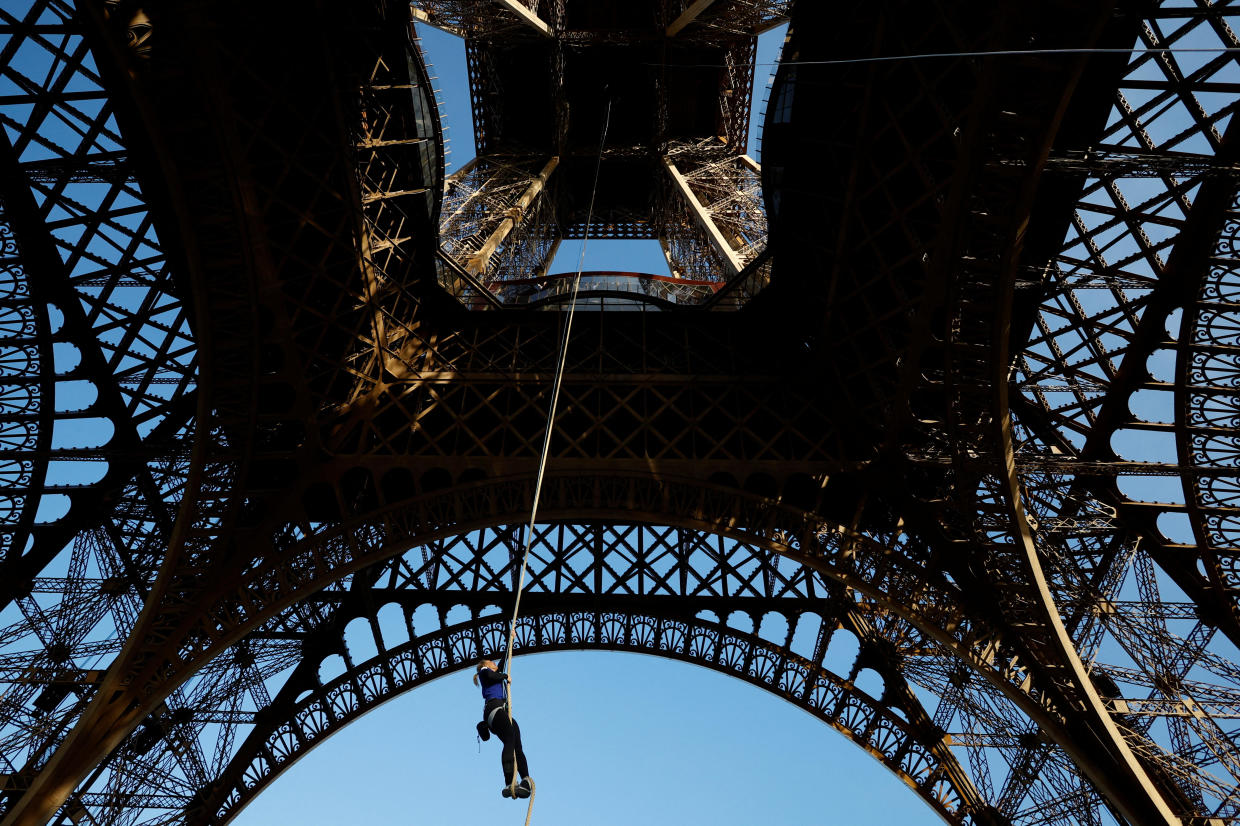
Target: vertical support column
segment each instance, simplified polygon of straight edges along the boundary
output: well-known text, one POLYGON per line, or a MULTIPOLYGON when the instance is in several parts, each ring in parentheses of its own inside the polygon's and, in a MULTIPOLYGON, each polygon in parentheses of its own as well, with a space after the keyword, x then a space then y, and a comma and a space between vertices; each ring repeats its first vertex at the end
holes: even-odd
POLYGON ((450 204, 450 196, 457 187, 461 185, 466 176, 473 171, 478 164, 477 156, 445 178, 444 185, 444 206, 448 208, 440 216, 440 234, 466 211, 481 194, 483 190, 479 188, 470 189, 466 197, 458 203, 450 204))
POLYGON ((715 0, 696 0, 666 28, 666 37, 674 37, 683 29, 690 24, 707 8, 715 2, 715 0))
POLYGON ((659 240, 660 247, 667 263, 670 274, 676 278, 684 278, 683 272, 673 255, 671 248, 667 239, 661 237, 659 240))
POLYGON ((547 276, 551 265, 555 258, 561 243, 562 238, 556 237, 552 242, 543 259, 539 264, 537 268, 537 277, 543 277, 547 276))
POLYGON ((744 267, 736 252, 713 220, 710 213, 693 192, 684 176, 668 156, 663 158, 664 165, 689 207, 691 214, 707 236, 724 265, 726 279, 729 280, 740 273, 744 267))
POLYGON ((512 231, 521 221, 527 208, 539 197, 545 187, 547 181, 559 162, 559 156, 553 156, 531 182, 515 204, 506 211, 504 217, 479 249, 467 259, 466 268, 470 273, 480 278, 485 275, 490 258, 512 231))

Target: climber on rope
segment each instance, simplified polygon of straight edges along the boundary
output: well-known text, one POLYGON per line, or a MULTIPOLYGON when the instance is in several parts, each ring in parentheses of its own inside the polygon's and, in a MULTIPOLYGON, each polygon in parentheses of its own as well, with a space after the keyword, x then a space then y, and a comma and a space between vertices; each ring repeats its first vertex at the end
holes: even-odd
POLYGON ((501 671, 494 661, 483 659, 478 665, 473 681, 475 685, 480 685, 484 701, 483 720, 477 724, 478 735, 483 741, 487 740, 492 732, 503 742, 501 761, 506 784, 501 792, 504 797, 529 798, 533 787, 521 741, 520 729, 514 718, 510 720, 505 687, 510 677, 501 671), (519 784, 514 784, 514 771, 519 771, 522 779, 519 784))
MULTIPOLYGON (((529 772, 521 741, 520 729, 512 715, 512 697, 507 688, 510 678, 491 660, 481 659, 474 677, 474 685, 481 685, 484 702, 483 720, 477 727, 479 738, 486 740, 493 731, 504 744, 501 761, 506 783, 501 795, 511 798, 529 798, 524 826, 530 826, 536 789, 529 772), (519 785, 514 781, 518 770, 522 778, 519 785)), ((555 420, 555 415, 567 358, 567 345, 570 338, 584 258, 594 206, 594 191, 592 191, 587 212, 583 244, 568 314, 560 344, 546 424, 533 493, 528 530, 524 534, 524 546, 516 587, 511 620, 508 624, 507 646, 505 660, 511 670, 513 659, 513 650, 532 541, 537 521, 538 506, 555 420)), ((609 97, 601 136, 594 185, 596 191, 611 112, 611 101, 609 97)))

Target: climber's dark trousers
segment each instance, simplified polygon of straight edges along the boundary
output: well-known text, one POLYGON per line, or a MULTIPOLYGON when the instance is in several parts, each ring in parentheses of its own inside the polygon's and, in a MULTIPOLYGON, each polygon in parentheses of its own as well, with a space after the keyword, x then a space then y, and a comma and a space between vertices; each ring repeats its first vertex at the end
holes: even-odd
POLYGON ((514 718, 510 724, 507 710, 502 707, 502 701, 495 701, 494 706, 491 702, 487 702, 486 713, 490 720, 490 729, 503 743, 501 759, 506 785, 512 785, 514 778, 514 764, 522 777, 529 776, 528 764, 522 746, 520 728, 514 718), (490 713, 496 707, 501 707, 492 718, 490 713))

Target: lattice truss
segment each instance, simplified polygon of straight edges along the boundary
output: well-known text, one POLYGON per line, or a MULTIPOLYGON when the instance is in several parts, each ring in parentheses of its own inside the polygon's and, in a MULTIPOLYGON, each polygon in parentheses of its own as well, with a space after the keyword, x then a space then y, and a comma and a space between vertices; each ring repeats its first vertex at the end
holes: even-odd
MULTIPOLYGON (((1170 808, 1187 822, 1233 822, 1240 818, 1240 710, 1236 667, 1235 483, 1237 290, 1236 113, 1240 74, 1234 53, 1236 9, 1220 5, 1168 3, 1146 19, 1137 48, 1187 50, 1134 54, 1120 83, 1102 140, 1089 150, 1050 157, 1047 174, 1079 174, 1086 180, 1061 252, 1045 270, 1023 275, 1049 288, 1011 378, 1016 501, 1003 473, 983 474, 970 502, 976 521, 958 529, 986 548, 991 575, 1003 583, 1021 579, 1013 550, 1027 543, 1045 574, 1053 604, 1118 736, 1159 785, 1170 808), (1021 537, 1014 500, 1024 512, 1032 536, 1021 537)), ((1036 772, 1042 763, 1035 744, 1024 746, 1024 765, 1036 772)), ((985 766, 974 762, 974 780, 989 790, 985 766)), ((1023 610, 1035 614, 1036 595, 1029 590, 1023 610)))
POLYGON ((2 407, 4 459, 2 502, 4 609, 0 616, 4 689, 0 689, 0 768, 10 789, 22 764, 37 760, 64 735, 66 722, 132 627, 164 549, 188 464, 179 447, 193 413, 194 347, 183 308, 116 125, 107 95, 69 3, 49 2, 0 9, 0 206, 0 278, 3 282, 2 407), (21 586, 42 570, 28 594, 21 586))
POLYGON ((498 4, 492 0, 419 0, 411 5, 414 19, 459 36, 474 35, 485 37, 499 36, 516 31, 528 31, 530 15, 550 26, 557 25, 562 16, 566 0, 507 0, 498 4), (519 9, 525 9, 529 14, 524 16, 519 9))
MULTIPOLYGON (((1072 764, 1002 692, 959 663, 955 654, 877 602, 767 550, 696 532, 636 526, 547 526, 538 526, 530 572, 527 615, 519 627, 517 646, 525 652, 591 648, 641 651, 693 662, 745 679, 801 706, 863 747, 913 786, 948 822, 1097 823, 1098 798, 1072 764), (993 801, 1007 819, 995 821, 986 801, 993 801)), ((423 682, 461 669, 503 646, 505 634, 500 605, 510 597, 522 547, 521 528, 500 527, 435 542, 344 579, 265 624, 193 679, 135 733, 65 810, 96 823, 222 823, 300 756, 373 707, 423 682)), ((934 609, 915 578, 887 572, 891 596, 923 602, 944 624, 968 622, 947 608, 934 609)), ((873 576, 883 557, 875 555, 857 567, 873 576)))
MULTIPOLYGON (((473 2, 433 2, 416 6, 415 18, 465 37, 478 158, 448 179, 440 227, 441 247, 445 259, 456 264, 440 273, 443 287, 464 300, 497 282, 543 276, 561 238, 582 238, 586 222, 584 203, 569 209, 557 204, 557 194, 570 185, 557 182, 558 157, 513 157, 513 147, 499 145, 495 131, 504 118, 504 81, 491 53, 495 44, 532 38, 534 29, 566 43, 553 53, 552 90, 565 87, 565 49, 632 36, 622 31, 597 30, 563 31, 564 3, 540 4, 541 29, 504 2, 502 14, 473 2)), ((760 191, 760 166, 742 154, 747 140, 757 32, 785 19, 787 3, 737 2, 686 5, 672 1, 659 7, 668 35, 693 43, 722 45, 718 119, 708 140, 679 140, 667 150, 666 162, 651 175, 656 214, 632 208, 609 208, 607 217, 594 216, 590 231, 595 238, 660 238, 675 277, 724 284, 751 265, 765 247, 766 218, 760 191)), ((699 303, 713 294, 699 289, 679 290, 645 282, 643 290, 682 303, 699 303)), ((603 162, 645 157, 655 150, 648 146, 608 146, 603 151, 603 162)), ((669 104, 665 89, 657 89, 655 140, 662 152, 669 104)), ((556 139, 562 144, 567 124, 563 103, 557 103, 556 139)), ((765 277, 752 278, 743 291, 745 298, 765 285, 765 277)), ((661 21, 650 20, 654 32, 661 21)))
MULTIPOLYGON (((460 36, 492 37, 529 27, 532 19, 540 21, 551 29, 560 28, 568 0, 474 0, 418 0, 412 4, 414 19, 460 36)), ((676 32, 689 27, 689 36, 707 38, 716 37, 721 33, 732 35, 747 35, 766 30, 787 21, 791 0, 711 0, 705 4, 691 0, 669 0, 660 5, 661 23, 676 32)), ((595 32, 592 37, 605 38, 606 32, 595 32)))
POLYGON ((489 155, 471 161, 447 178, 440 220, 440 246, 444 256, 485 286, 506 277, 527 277, 544 272, 550 264, 560 236, 552 198, 547 193, 547 186, 554 186, 553 177, 559 158, 520 158, 489 155))
POLYGON ((366 309, 365 333, 354 336, 367 344, 363 370, 374 370, 399 344, 408 330, 392 318, 408 300, 409 263, 420 259, 414 251, 415 242, 428 228, 443 175, 444 144, 434 97, 425 63, 411 58, 422 53, 412 25, 408 25, 400 37, 401 54, 397 57, 371 32, 369 47, 375 57, 366 68, 360 87, 360 117, 352 135, 356 152, 358 196, 363 217, 357 252, 361 267, 362 295, 366 309))
POLYGON ((786 21, 792 3, 788 0, 714 0, 706 4, 698 3, 693 0, 672 0, 666 4, 664 13, 669 25, 675 25, 679 22, 685 26, 691 21, 699 24, 703 30, 715 30, 735 34, 741 34, 764 31, 786 21))
POLYGON ((762 194, 760 165, 747 156, 710 157, 710 146, 675 147, 664 163, 668 178, 665 198, 661 199, 660 239, 672 273, 688 279, 711 281, 729 280, 738 276, 757 260, 766 248, 767 224, 762 194))
MULTIPOLYGON (((1176 784, 1176 810, 1187 822, 1238 821, 1240 672, 1225 634, 1234 626, 1237 327, 1235 139, 1236 66, 1234 55, 1160 52, 1133 57, 1102 146, 1049 164, 1090 174, 1061 254, 1049 269, 1025 274, 1050 284, 1013 378, 1014 451, 1021 501, 1062 622, 1121 736, 1144 764, 1176 784)), ((189 462, 175 450, 190 429, 194 344, 93 62, 69 4, 45 0, 15 12, 0 8, 0 112, 6 131, 0 228, 3 479, 6 583, 44 572, 0 614, 0 766, 6 793, 15 793, 64 736, 132 627, 161 555, 189 462), (91 420, 107 420, 112 439, 87 443, 91 420), (49 505, 58 494, 71 498, 63 516, 49 505)), ((536 547, 530 595, 604 597, 606 608, 533 610, 521 629, 525 651, 591 646, 653 651, 717 667, 791 698, 868 748, 954 822, 1101 823, 1099 794, 1045 733, 1024 665, 956 612, 959 585, 933 577, 923 546, 907 536, 872 537, 873 553, 813 533, 782 550, 816 554, 828 577, 755 546, 676 530, 617 526, 543 526, 536 547), (696 600, 697 617, 638 615, 624 606, 632 594, 696 600)), ((307 748, 376 703, 495 649, 500 631, 494 608, 511 590, 520 532, 499 528, 430 544, 333 584, 247 635, 173 693, 79 789, 61 813, 75 823, 218 822, 307 748), (349 602, 356 581, 377 595, 369 607, 349 602), (267 707, 290 711, 276 723, 258 725, 267 707)), ((1237 46, 1227 7, 1168 5, 1148 19, 1141 46, 1237 46)), ((965 530, 994 550, 994 575, 1005 581, 1012 536, 1011 502, 999 476, 983 474, 965 530)), ((465 238, 490 237, 470 202, 492 197, 482 184, 453 195, 451 181, 443 214, 458 214, 465 238)), ((528 187, 533 161, 495 199, 507 211, 528 187)))
MULTIPOLYGON (((753 89, 753 83, 757 46, 757 37, 752 37, 732 42, 724 55, 725 74, 720 83, 720 108, 724 127, 723 132, 729 146, 744 149, 747 145, 753 89)), ((761 29, 755 28, 744 31, 757 31, 761 29)))
POLYGON ((163 552, 189 464, 180 447, 193 413, 195 350, 184 311, 86 41, 70 21, 76 13, 70 3, 50 2, 0 10, 0 214, 0 279, 4 284, 0 397, 4 451, 2 503, 4 610, 0 614, 0 682, 0 768, 7 789, 20 788, 19 770, 46 758, 132 627, 163 552), (22 586, 42 570, 28 593, 22 586))
MULTIPOLYGON (((443 255, 483 285, 545 274, 564 231, 560 228, 554 202, 556 159, 486 155, 472 161, 447 179, 440 223, 440 241, 443 255)), ((666 175, 656 219, 657 232, 674 276, 691 280, 725 283, 745 271, 760 258, 766 247, 767 220, 761 193, 761 166, 748 157, 719 153, 718 147, 705 144, 679 145, 664 162, 666 175)))

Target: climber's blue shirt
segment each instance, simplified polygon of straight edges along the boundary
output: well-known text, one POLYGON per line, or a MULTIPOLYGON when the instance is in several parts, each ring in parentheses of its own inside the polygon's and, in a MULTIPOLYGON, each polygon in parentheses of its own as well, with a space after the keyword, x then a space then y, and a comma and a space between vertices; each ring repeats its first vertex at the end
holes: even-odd
POLYGON ((478 674, 484 700, 496 699, 501 700, 505 699, 504 682, 504 673, 479 667, 478 674))

